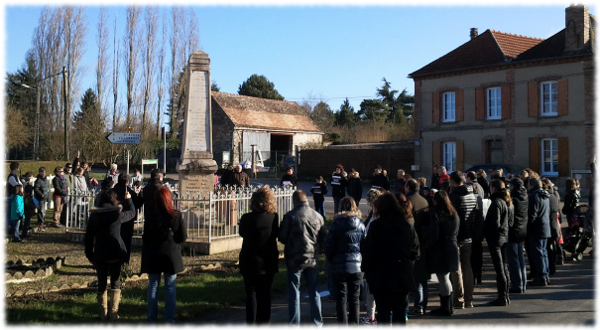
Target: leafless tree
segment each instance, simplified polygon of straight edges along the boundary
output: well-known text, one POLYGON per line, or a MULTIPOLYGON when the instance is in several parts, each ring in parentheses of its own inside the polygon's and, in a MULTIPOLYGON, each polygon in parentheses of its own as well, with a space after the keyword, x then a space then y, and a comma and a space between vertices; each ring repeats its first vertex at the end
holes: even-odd
POLYGON ((147 125, 146 125, 149 100, 153 82, 155 65, 154 63, 157 26, 158 14, 157 16, 158 7, 146 6, 146 11, 144 29, 144 44, 143 63, 144 67, 143 74, 144 84, 143 88, 144 92, 142 124, 142 134, 145 135, 147 125))
POLYGON ((170 44, 171 48, 171 102, 169 111, 170 129, 170 133, 171 137, 174 137, 177 131, 178 127, 176 116, 176 103, 177 105, 176 96, 177 82, 180 71, 179 61, 180 47, 180 40, 179 36, 181 28, 180 23, 182 12, 181 8, 172 5, 172 27, 170 44))
POLYGON ((96 69, 97 91, 96 89, 97 97, 97 106, 101 112, 105 93, 104 88, 107 78, 107 55, 109 35, 107 24, 108 15, 106 6, 101 6, 98 18, 96 41, 98 49, 98 59, 96 69))
POLYGON ((126 8, 126 32, 124 38, 124 45, 126 49, 124 54, 126 69, 125 76, 127 84, 127 112, 126 123, 129 127, 131 123, 131 113, 137 88, 139 81, 136 81, 136 75, 138 67, 138 58, 141 46, 140 30, 138 25, 141 12, 141 8, 137 6, 133 5, 126 8))
POLYGON ((200 44, 199 37, 198 25, 198 21, 193 8, 189 7, 187 16, 188 20, 187 37, 186 35, 187 45, 187 50, 185 55, 184 60, 187 60, 192 53, 197 50, 200 44))
POLYGON ((156 90, 158 101, 157 109, 156 128, 156 136, 159 137, 160 135, 161 114, 161 103, 164 90, 163 86, 164 80, 164 76, 165 44, 167 32, 167 21, 163 16, 162 21, 161 42, 157 60, 158 60, 157 66, 158 66, 157 78, 158 78, 156 90))
POLYGON ((113 103, 113 115, 112 130, 115 131, 117 126, 117 121, 118 115, 117 111, 118 99, 118 93, 119 71, 120 49, 120 45, 117 41, 117 19, 115 16, 114 22, 113 45, 113 74, 112 81, 113 103))
POLYGON ((66 5, 63 23, 64 29, 63 38, 66 51, 65 61, 67 72, 67 80, 66 101, 64 119, 64 156, 67 161, 70 157, 69 150, 70 144, 71 116, 71 107, 77 104, 78 98, 74 96, 79 94, 81 70, 79 70, 79 63, 85 50, 85 37, 87 29, 87 25, 85 24, 86 18, 83 12, 84 8, 81 6, 75 7, 66 5))

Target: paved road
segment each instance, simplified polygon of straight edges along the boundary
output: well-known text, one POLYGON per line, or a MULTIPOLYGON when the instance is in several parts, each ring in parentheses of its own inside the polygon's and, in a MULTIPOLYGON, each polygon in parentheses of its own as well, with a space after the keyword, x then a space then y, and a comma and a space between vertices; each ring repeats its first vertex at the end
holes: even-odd
MULTIPOLYGON (((484 255, 483 284, 475 286, 474 299, 474 308, 458 310, 450 317, 439 317, 428 315, 409 317, 408 326, 426 326, 495 325, 552 325, 556 326, 573 325, 594 325, 595 300, 594 275, 594 261, 586 253, 582 262, 576 263, 568 259, 564 266, 557 266, 557 272, 551 276, 551 285, 546 287, 530 287, 525 294, 511 294, 511 305, 503 307, 487 306, 485 303, 496 298, 495 275, 487 250, 484 255)), ((245 305, 239 305, 221 312, 198 318, 190 323, 199 324, 227 324, 242 325, 245 321, 245 305)), ((288 317, 287 301, 285 295, 273 298, 272 324, 286 324, 288 317)), ((335 303, 325 298, 321 298, 324 324, 336 325, 335 303)), ((437 283, 430 282, 428 293, 429 301, 428 310, 439 308, 439 301, 437 283)), ((305 298, 302 302, 302 324, 309 324, 309 305, 305 298)), ((361 317, 366 315, 365 306, 361 302, 361 317)), ((326 290, 325 285, 321 283, 321 289, 326 290)))

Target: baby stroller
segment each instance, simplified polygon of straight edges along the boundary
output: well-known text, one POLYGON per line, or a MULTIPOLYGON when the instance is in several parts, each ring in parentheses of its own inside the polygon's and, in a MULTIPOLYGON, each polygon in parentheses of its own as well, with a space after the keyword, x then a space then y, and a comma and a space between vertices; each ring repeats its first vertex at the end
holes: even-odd
MULTIPOLYGON (((581 261, 583 258, 583 253, 587 247, 593 247, 593 242, 595 235, 593 220, 593 213, 591 208, 586 205, 580 205, 575 210, 572 217, 569 222, 569 229, 568 227, 569 236, 565 239, 564 249, 570 252, 573 260, 576 261, 581 261)), ((590 257, 593 257, 593 249, 590 253, 590 257)))

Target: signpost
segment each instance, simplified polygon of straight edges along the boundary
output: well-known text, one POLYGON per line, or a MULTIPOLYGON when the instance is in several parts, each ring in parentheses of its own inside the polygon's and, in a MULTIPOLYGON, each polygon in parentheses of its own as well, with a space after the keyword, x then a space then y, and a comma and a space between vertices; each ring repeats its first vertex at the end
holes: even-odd
POLYGON ((141 133, 132 133, 132 128, 129 127, 125 130, 128 132, 113 132, 105 138, 113 144, 125 144, 125 149, 126 153, 125 156, 127 163, 126 173, 129 175, 129 164, 130 158, 128 144, 140 144, 141 140, 141 133))

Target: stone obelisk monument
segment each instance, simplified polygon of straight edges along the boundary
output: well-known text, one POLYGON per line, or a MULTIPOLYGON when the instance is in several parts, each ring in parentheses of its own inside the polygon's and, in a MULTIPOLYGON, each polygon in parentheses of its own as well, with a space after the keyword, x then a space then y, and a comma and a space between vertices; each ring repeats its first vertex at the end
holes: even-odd
POLYGON ((200 192, 204 194, 214 189, 214 174, 218 168, 216 163, 213 159, 212 148, 212 137, 210 75, 210 60, 208 54, 201 51, 195 51, 190 56, 188 66, 188 81, 184 119, 183 123, 182 152, 177 168, 179 175, 179 191, 183 199, 188 192, 193 193, 200 192))

